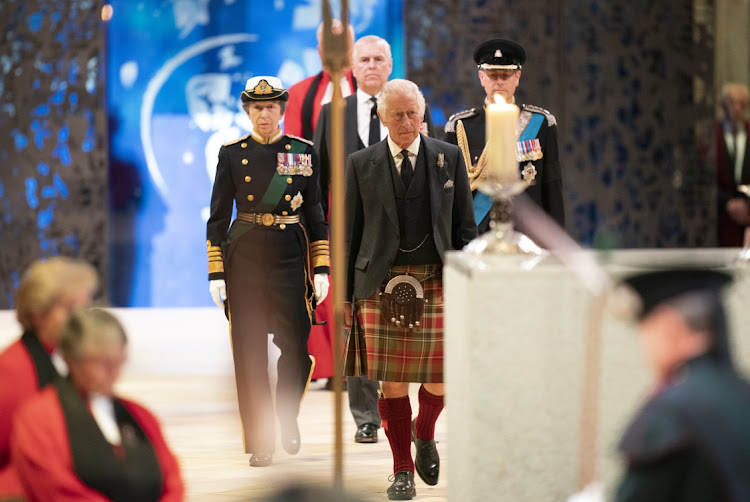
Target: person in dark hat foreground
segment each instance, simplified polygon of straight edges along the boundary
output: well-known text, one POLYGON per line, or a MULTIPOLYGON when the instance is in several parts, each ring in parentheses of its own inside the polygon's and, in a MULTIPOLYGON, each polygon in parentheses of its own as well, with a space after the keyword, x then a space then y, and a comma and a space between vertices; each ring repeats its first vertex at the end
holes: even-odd
POLYGON ((725 313, 720 292, 732 279, 723 271, 687 268, 655 271, 632 276, 623 282, 636 294, 642 307, 638 319, 638 332, 645 357, 656 378, 654 392, 629 425, 620 443, 620 450, 628 466, 616 492, 617 502, 682 501, 722 501, 739 502, 750 501, 750 385, 737 373, 732 363, 725 313))
POLYGON ((211 200, 211 210, 207 225, 207 238, 210 290, 216 305, 224 309, 229 320, 238 396, 246 452, 251 454, 250 466, 266 466, 271 464, 276 442, 275 424, 268 370, 268 334, 272 332, 274 344, 280 349, 276 395, 276 411, 280 424, 282 447, 290 454, 298 453, 301 441, 297 420, 300 406, 315 362, 308 354, 307 345, 316 302, 322 302, 327 295, 330 264, 327 227, 321 204, 318 154, 309 141, 282 133, 279 124, 285 110, 288 92, 276 77, 254 77, 249 80, 241 96, 243 106, 253 125, 253 133, 221 147, 211 200), (229 227, 234 204, 238 216, 229 227))
MULTIPOLYGON (((461 147, 474 195, 474 208, 475 218, 480 235, 489 229, 491 202, 490 196, 477 191, 478 183, 484 179, 487 159, 485 121, 485 108, 487 104, 495 101, 495 96, 500 94, 506 103, 515 103, 515 92, 520 82, 521 70, 527 59, 526 51, 517 43, 501 39, 495 39, 483 43, 476 48, 473 56, 478 68, 478 76, 486 95, 482 106, 459 112, 450 117, 445 126, 445 140, 461 147)), ((537 106, 522 104, 518 129, 520 133, 517 154, 520 176, 529 183, 526 193, 550 215, 561 227, 565 226, 561 168, 558 157, 557 127, 555 117, 548 111, 537 106)))

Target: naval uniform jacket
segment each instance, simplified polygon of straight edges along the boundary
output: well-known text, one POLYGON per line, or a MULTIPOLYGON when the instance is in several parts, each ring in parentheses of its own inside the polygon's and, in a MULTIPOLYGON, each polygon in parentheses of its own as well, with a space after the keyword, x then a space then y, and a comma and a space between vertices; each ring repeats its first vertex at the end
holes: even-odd
POLYGON ((281 162, 279 154, 286 155, 300 153, 309 157, 312 167, 310 174, 291 174, 286 177, 286 187, 271 211, 262 211, 278 216, 302 216, 304 221, 297 224, 264 226, 261 222, 247 231, 280 231, 289 233, 291 238, 309 241, 308 251, 314 273, 329 273, 330 265, 327 228, 320 201, 318 155, 311 142, 279 133, 268 143, 256 135, 249 135, 224 145, 220 150, 218 163, 211 201, 211 213, 207 223, 207 243, 209 258, 209 280, 224 279, 224 267, 222 245, 228 238, 237 239, 245 224, 239 220, 234 221, 229 231, 233 205, 242 213, 256 213, 262 208, 261 202, 281 162))
MULTIPOLYGON (((347 300, 367 298, 374 293, 386 277, 398 254, 400 238, 396 201, 391 174, 391 154, 387 138, 374 145, 350 155, 347 162, 346 175, 346 219, 347 300)), ((463 159, 459 148, 439 140, 421 135, 420 155, 424 154, 431 212, 432 236, 441 260, 447 250, 460 250, 476 236, 471 192, 463 159)))
POLYGON ((729 364, 706 354, 687 362, 683 370, 639 411, 624 435, 620 445, 620 450, 627 464, 627 470, 617 490, 615 502, 663 502, 667 501, 694 502, 718 501, 729 502, 750 502, 750 386, 729 364))
MULTIPOLYGON (((561 227, 565 227, 565 218, 562 187, 562 176, 558 153, 558 145, 556 120, 554 116, 546 110, 532 105, 522 105, 521 110, 522 120, 524 114, 541 114, 544 118, 536 137, 539 141, 543 157, 537 160, 519 162, 519 172, 522 172, 529 162, 535 167, 536 173, 533 184, 524 191, 553 218, 561 227)), ((479 107, 457 113, 450 117, 445 126, 445 141, 457 145, 456 125, 458 121, 462 121, 466 134, 472 163, 476 164, 486 146, 485 111, 484 107, 479 107)), ((489 214, 479 224, 479 233, 486 232, 489 228, 489 214)))

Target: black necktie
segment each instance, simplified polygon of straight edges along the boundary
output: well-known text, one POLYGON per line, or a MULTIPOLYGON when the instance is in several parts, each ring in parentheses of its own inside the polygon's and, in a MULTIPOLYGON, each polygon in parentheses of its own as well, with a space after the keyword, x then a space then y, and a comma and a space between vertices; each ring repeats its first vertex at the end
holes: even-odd
POLYGON ((369 99, 374 103, 371 109, 370 119, 369 134, 369 147, 380 141, 380 122, 377 113, 377 98, 373 96, 369 99))
POLYGON ((409 159, 409 155, 408 150, 402 150, 401 153, 403 160, 401 164, 401 168, 400 175, 404 185, 408 188, 413 175, 413 171, 411 163, 409 159))

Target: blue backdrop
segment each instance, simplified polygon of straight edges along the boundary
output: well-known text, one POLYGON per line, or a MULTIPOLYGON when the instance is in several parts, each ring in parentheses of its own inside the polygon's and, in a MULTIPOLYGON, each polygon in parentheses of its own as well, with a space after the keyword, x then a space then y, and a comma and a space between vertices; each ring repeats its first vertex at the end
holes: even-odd
MULTIPOLYGON (((321 70, 315 31, 322 20, 320 0, 270 0, 262 1, 208 0, 114 0, 108 35, 108 101, 110 125, 110 293, 113 306, 197 306, 213 304, 208 293, 205 225, 219 146, 248 132, 250 124, 237 99, 247 79, 254 75, 277 75, 287 87, 321 70)), ((350 20, 357 37, 368 34, 380 35, 391 43, 394 59, 393 78, 404 77, 402 21, 402 0, 363 0, 350 2, 350 20)))

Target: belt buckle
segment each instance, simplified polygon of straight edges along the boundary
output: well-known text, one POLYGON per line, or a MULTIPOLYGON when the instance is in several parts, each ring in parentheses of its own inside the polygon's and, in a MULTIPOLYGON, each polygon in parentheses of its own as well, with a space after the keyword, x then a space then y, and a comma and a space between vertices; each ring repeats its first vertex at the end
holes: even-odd
POLYGON ((264 213, 261 218, 261 224, 264 226, 272 226, 274 223, 274 215, 270 213, 264 213))

